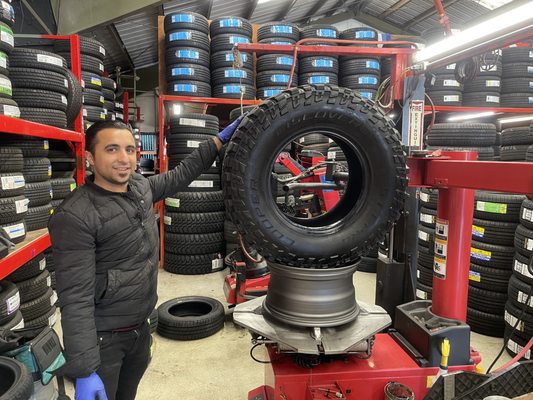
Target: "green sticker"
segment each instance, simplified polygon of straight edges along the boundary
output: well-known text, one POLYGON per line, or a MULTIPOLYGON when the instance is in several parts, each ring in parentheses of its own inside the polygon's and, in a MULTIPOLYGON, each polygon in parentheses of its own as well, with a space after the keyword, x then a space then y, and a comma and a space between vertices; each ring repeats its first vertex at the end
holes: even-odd
POLYGON ((494 203, 481 201, 477 201, 476 204, 476 210, 490 213, 501 214, 506 214, 507 212, 507 204, 498 203, 494 203))
POLYGON ((171 217, 169 216, 164 216, 164 224, 167 225, 171 225, 172 221, 171 217))
POLYGON ((166 198, 165 201, 165 205, 167 205, 171 207, 179 208, 180 206, 180 200, 175 198, 166 198))
POLYGON ((71 183, 70 186, 70 190, 71 192, 75 190, 76 186, 76 183, 71 183))

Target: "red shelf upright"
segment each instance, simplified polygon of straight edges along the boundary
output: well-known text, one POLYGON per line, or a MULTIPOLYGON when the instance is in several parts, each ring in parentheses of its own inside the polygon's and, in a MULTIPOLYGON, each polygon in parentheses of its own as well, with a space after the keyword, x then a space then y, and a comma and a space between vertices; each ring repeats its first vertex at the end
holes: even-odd
MULTIPOLYGON (((76 181, 78 185, 84 184, 85 176, 85 139, 83 129, 83 120, 82 111, 80 107, 80 111, 75 120, 74 127, 75 131, 72 131, 10 117, 0 116, 0 131, 8 134, 29 136, 66 141, 73 149, 76 155, 77 162, 76 175, 76 181)), ((0 279, 2 279, 30 260, 50 246, 50 238, 48 232, 43 233, 36 235, 32 232, 27 235, 31 237, 20 244, 5 257, 0 259, 0 279)), ((36 38, 59 40, 69 40, 71 48, 71 60, 72 72, 81 83, 80 45, 79 35, 62 36, 48 35, 35 35, 36 38)))

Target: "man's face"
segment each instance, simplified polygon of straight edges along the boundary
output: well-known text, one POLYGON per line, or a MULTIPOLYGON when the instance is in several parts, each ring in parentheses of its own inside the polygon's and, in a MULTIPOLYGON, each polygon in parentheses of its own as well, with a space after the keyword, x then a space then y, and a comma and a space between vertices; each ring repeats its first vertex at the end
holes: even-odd
POLYGON ((127 186, 128 181, 132 173, 136 167, 136 151, 134 138, 131 132, 125 129, 107 128, 98 132, 94 147, 94 155, 87 151, 86 155, 90 165, 92 166, 95 177, 95 183, 111 191, 123 191, 127 186))

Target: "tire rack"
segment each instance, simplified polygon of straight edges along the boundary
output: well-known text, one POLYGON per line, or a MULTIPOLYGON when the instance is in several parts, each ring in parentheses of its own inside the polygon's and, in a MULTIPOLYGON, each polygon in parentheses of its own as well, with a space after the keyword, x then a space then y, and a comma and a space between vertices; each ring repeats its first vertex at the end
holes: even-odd
MULTIPOLYGON (((83 184, 85 177, 85 139, 83 129, 83 123, 82 108, 76 118, 73 131, 36 123, 12 117, 0 116, 0 131, 9 134, 31 136, 66 141, 75 153, 77 161, 76 172, 76 179, 77 185, 83 184)), ((5 257, 0 259, 0 280, 8 275, 50 246, 50 237, 46 228, 28 233, 26 239, 5 257)), ((80 46, 79 35, 58 36, 52 35, 34 35, 38 38, 58 40, 69 40, 71 47, 71 58, 72 72, 81 81, 80 46)))
MULTIPOLYGON (((307 46, 298 44, 294 45, 277 45, 253 43, 249 44, 238 44, 238 50, 250 52, 301 54, 352 55, 376 57, 388 56, 392 58, 391 81, 400 83, 394 92, 394 96, 397 100, 402 98, 403 88, 402 84, 405 70, 410 64, 410 56, 417 50, 409 48, 392 48, 333 46, 307 46)), ((160 94, 158 102, 159 152, 159 173, 167 172, 167 156, 165 144, 165 102, 200 103, 206 106, 211 105, 241 105, 240 99, 195 97, 189 96, 175 96, 160 94)), ((160 267, 164 266, 164 200, 155 206, 160 215, 160 267)), ((357 41, 335 40, 334 42, 346 44, 357 44, 368 45, 368 41, 357 41)), ((260 105, 262 100, 243 100, 242 105, 260 105)), ((380 44, 402 44, 411 42, 376 42, 380 44)), ((305 43, 306 38, 300 42, 305 43)))
MULTIPOLYGON (((462 106, 435 106, 435 112, 466 112, 470 113, 483 112, 508 113, 533 113, 533 108, 521 108, 499 107, 484 107, 462 106)), ((425 112, 431 112, 433 107, 426 105, 425 108, 425 112)))

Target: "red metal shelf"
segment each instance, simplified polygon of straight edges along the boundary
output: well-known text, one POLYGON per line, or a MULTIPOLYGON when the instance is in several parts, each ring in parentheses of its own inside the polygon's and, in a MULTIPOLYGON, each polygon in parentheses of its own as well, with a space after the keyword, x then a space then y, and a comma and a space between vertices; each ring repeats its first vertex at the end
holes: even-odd
MULTIPOLYGON (((182 96, 164 95, 159 95, 160 102, 167 101, 187 102, 192 103, 202 103, 210 105, 240 105, 242 100, 238 99, 222 98, 202 97, 182 96)), ((261 103, 261 100, 243 100, 241 104, 248 105, 257 105, 261 103)))
POLYGON ((5 258, 0 259, 0 279, 2 279, 14 271, 19 267, 41 253, 50 246, 50 238, 46 228, 40 230, 28 232, 25 240, 21 243, 17 245, 15 250, 11 251, 5 258))
MULTIPOLYGON (((491 112, 514 113, 528 113, 533 114, 533 108, 522 108, 500 107, 479 107, 457 106, 435 106, 435 111, 448 112, 491 112)), ((432 111, 431 106, 425 105, 425 111, 432 111)))
POLYGON ((40 124, 16 118, 4 116, 0 116, 0 131, 4 133, 29 136, 68 141, 79 143, 84 142, 84 137, 82 133, 40 124))

